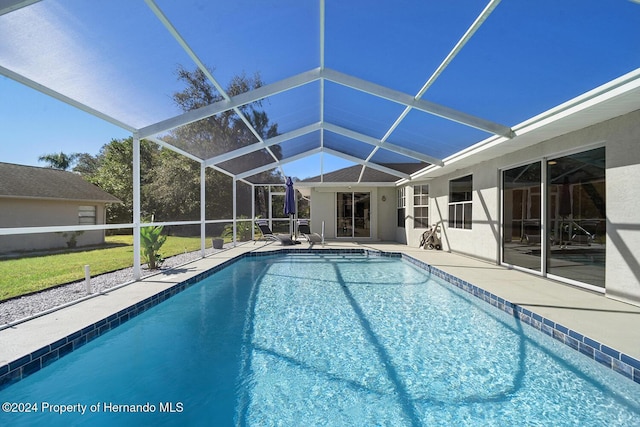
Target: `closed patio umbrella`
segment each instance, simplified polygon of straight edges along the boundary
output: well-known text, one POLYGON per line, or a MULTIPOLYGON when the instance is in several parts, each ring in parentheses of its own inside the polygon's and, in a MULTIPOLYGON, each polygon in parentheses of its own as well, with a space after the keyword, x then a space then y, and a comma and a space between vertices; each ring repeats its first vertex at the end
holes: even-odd
POLYGON ((285 215, 289 215, 290 221, 290 235, 293 236, 293 217, 296 213, 295 198, 295 192, 291 178, 292 177, 287 177, 286 182, 285 196, 284 207, 284 211, 285 215))

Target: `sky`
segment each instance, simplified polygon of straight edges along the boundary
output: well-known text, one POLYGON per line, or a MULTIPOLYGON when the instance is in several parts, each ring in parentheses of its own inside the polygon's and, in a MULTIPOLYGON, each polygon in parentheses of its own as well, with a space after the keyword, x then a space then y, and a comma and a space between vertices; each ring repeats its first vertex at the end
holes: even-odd
POLYGON ((46 163, 38 162, 38 157, 45 154, 63 152, 67 154, 78 152, 84 152, 96 155, 102 146, 111 140, 129 137, 131 133, 100 119, 5 77, 0 77, 0 161, 4 162, 35 166, 46 166, 46 163))
MULTIPOLYGON (((0 75, 0 162, 45 167, 48 163, 37 160, 42 155, 62 152, 66 154, 75 153, 88 153, 92 155, 98 154, 101 148, 112 140, 130 137, 130 132, 94 116, 0 75)), ((318 157, 314 156, 306 161, 300 161, 285 165, 285 172, 290 176, 302 179, 314 175, 317 168, 318 157)), ((349 166, 354 163, 331 156, 325 156, 325 168, 334 170, 349 166)))
MULTIPOLYGON (((130 132, 108 122, 3 76, 0 77, 0 162, 12 163, 33 166, 45 167, 48 163, 37 160, 42 155, 62 152, 66 154, 77 153, 87 153, 96 156, 102 147, 113 139, 120 139, 130 137, 130 132)), ((284 166, 285 174, 301 179, 318 174, 318 154, 308 159, 291 163, 284 166)), ((335 170, 354 164, 346 160, 326 155, 324 162, 325 171, 335 170)))
MULTIPOLYGON (((429 89, 423 98, 510 127, 637 68, 640 64, 640 4, 627 0, 538 0, 502 0, 476 34, 429 89)), ((78 0, 47 0, 0 18, 0 66, 18 72, 28 69, 30 79, 53 87, 138 129, 179 113, 170 96, 180 88, 174 71, 179 64, 194 69, 194 64, 142 1, 117 0, 100 4, 78 0)), ((402 0, 385 2, 326 0, 324 66, 414 96, 486 5, 488 0, 464 0, 462 6, 440 1, 402 0)), ((283 0, 222 2, 155 0, 223 87, 234 75, 259 73, 268 84, 320 66, 318 1, 283 0)), ((131 136, 128 131, 0 75, 0 161, 39 166, 38 156, 56 152, 87 152, 94 155, 111 139, 131 136)), ((327 121, 381 139, 404 108, 400 105, 326 81, 323 116, 327 121)), ((441 159, 491 135, 485 132, 413 110, 390 135, 388 141, 441 159)), ((318 121, 321 115, 318 82, 271 97, 262 106, 283 133, 318 121)), ((284 165, 285 175, 303 178, 319 174, 319 155, 284 165)), ((361 155, 371 148, 359 143, 346 144, 337 137, 332 144, 352 155, 361 155)), ((324 155, 325 172, 353 164, 349 161, 324 155)))
MULTIPOLYGON (((0 75, 0 162, 43 167, 48 163, 37 160, 42 155, 62 152, 66 154, 77 153, 88 153, 95 156, 103 146, 113 140, 131 137, 130 132, 51 97, 0 75)), ((319 158, 315 156, 305 162, 294 162, 285 166, 286 175, 302 178, 310 176, 309 171, 315 170, 319 158)), ((353 163, 326 155, 327 166, 334 170, 352 165, 353 163)))

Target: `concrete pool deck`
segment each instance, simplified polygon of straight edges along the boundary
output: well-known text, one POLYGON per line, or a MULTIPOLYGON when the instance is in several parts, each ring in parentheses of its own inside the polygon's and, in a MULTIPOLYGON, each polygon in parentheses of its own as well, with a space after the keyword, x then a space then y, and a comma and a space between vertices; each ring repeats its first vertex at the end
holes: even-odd
MULTIPOLYGON (((603 295, 563 284, 540 277, 460 255, 438 251, 429 251, 394 243, 360 242, 328 242, 323 248, 330 249, 367 249, 390 252, 401 252, 479 287, 497 296, 634 358, 640 361, 640 307, 609 299, 603 295)), ((0 378, 12 370, 14 366, 22 365, 39 350, 44 353, 43 347, 49 346, 49 350, 60 348, 50 362, 72 350, 61 351, 65 344, 72 348, 69 336, 110 316, 118 325, 120 320, 113 315, 151 297, 247 252, 260 252, 296 248, 309 248, 308 244, 284 247, 274 243, 256 242, 242 245, 210 255, 205 258, 160 273, 122 287, 99 294, 94 297, 39 317, 0 330, 0 378), (9 368, 2 372, 2 367, 8 364, 9 368)), ((316 244, 313 248, 322 249, 322 245, 316 244)), ((32 368, 26 368, 25 375, 29 374, 32 368)))

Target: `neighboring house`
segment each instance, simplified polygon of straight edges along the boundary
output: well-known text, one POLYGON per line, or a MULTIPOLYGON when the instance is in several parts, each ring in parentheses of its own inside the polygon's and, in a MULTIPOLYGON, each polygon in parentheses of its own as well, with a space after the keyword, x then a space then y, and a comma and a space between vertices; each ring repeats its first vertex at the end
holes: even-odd
MULTIPOLYGON (((119 199, 86 181, 79 175, 70 172, 54 169, 19 165, 0 162, 0 228, 9 228, 106 224, 106 205, 112 203, 122 203, 119 199)), ((61 248, 74 245, 74 240, 78 246, 94 245, 104 243, 104 230, 80 232, 25 234, 10 236, 0 236, 0 253, 4 252, 61 248)))
POLYGON ((443 250, 459 253, 603 293, 612 298, 636 304, 640 303, 640 272, 637 255, 640 251, 639 229, 640 187, 637 180, 640 175, 640 109, 633 112, 599 122, 584 127, 553 134, 541 127, 540 135, 516 144, 511 141, 467 154, 450 166, 412 174, 410 180, 404 180, 367 168, 360 178, 361 166, 354 166, 318 177, 306 179, 296 183, 296 188, 309 197, 312 229, 319 232, 324 221, 326 238, 393 241, 417 247, 423 232, 434 222, 440 226, 443 250))

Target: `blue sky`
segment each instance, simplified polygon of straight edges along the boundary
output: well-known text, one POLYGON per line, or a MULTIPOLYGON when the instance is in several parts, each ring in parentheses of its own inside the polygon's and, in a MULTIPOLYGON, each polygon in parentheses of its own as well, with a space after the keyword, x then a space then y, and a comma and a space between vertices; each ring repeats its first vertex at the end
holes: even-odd
MULTIPOLYGON (((131 133, 119 127, 5 77, 0 75, 0 161, 10 163, 43 167, 47 164, 38 161, 38 157, 45 154, 63 152, 67 154, 79 152, 96 155, 102 146, 111 140, 130 137, 131 133)), ((317 174, 318 155, 309 159, 285 165, 285 171, 288 175, 303 178, 317 174)), ((333 170, 352 165, 349 161, 325 155, 325 168, 333 170)))
POLYGON ((113 138, 126 138, 132 134, 116 126, 7 78, 0 77, 0 155, 0 161, 35 166, 45 166, 37 160, 40 155, 57 152, 71 153, 76 152, 87 152, 93 155, 97 154, 101 147, 113 138))
MULTIPOLYGON (((501 2, 482 27, 425 94, 424 98, 510 127, 640 66, 640 5, 629 0, 510 0, 501 2)), ((47 0, 0 18, 0 51, 0 65, 15 71, 29 67, 32 78, 90 105, 139 128, 179 113, 169 97, 180 88, 175 77, 176 66, 196 67, 142 1, 117 0, 99 4, 78 0, 47 0), (123 15, 121 7, 132 8, 123 15)), ((417 0, 379 2, 326 0, 325 66, 414 96, 486 4, 487 0, 469 0, 459 3, 417 0)), ((317 1, 262 1, 212 2, 157 0, 158 4, 224 87, 234 74, 260 72, 265 83, 272 83, 319 66, 319 6, 317 1)), ((0 75, 0 161, 40 166, 37 157, 54 151, 95 153, 113 138, 126 138, 130 133, 0 75)), ((332 123, 381 139, 403 108, 393 103, 326 82, 324 117, 332 123)), ((389 142, 441 158, 482 139, 490 134, 413 110, 391 135, 389 142)), ((265 100, 264 107, 283 133, 319 121, 319 86, 317 82, 265 100)), ((319 173, 318 154, 312 158, 283 166, 286 174, 303 178, 319 173)), ((325 154, 325 171, 352 164, 325 154)), ((354 142, 352 151, 366 154, 367 149, 354 142)))

